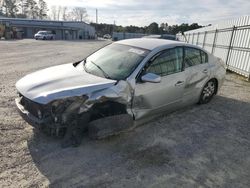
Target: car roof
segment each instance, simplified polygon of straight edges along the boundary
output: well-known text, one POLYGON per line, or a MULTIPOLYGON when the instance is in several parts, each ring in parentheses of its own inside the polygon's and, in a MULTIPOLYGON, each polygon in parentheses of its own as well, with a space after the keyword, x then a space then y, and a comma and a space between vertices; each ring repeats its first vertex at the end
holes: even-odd
POLYGON ((162 39, 150 38, 137 38, 135 39, 128 39, 115 42, 116 43, 121 44, 128 45, 145 49, 152 50, 159 47, 164 46, 171 45, 171 46, 176 44, 177 45, 181 45, 179 44, 185 45, 187 44, 182 42, 171 40, 162 39))

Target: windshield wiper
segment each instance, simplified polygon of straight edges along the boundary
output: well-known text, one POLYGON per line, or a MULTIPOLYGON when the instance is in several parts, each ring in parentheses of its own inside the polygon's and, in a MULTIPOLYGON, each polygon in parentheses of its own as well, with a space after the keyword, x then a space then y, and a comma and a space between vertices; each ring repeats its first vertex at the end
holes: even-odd
POLYGON ((92 61, 89 61, 96 66, 100 71, 101 69, 101 71, 105 77, 105 78, 110 79, 112 79, 101 67, 92 61))

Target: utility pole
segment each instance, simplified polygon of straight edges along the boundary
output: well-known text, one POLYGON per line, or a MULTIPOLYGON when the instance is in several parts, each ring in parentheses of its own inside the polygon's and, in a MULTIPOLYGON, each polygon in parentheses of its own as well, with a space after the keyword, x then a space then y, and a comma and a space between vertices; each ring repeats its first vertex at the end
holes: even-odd
POLYGON ((96 25, 98 22, 98 9, 96 9, 96 25))
POLYGON ((114 19, 113 30, 114 33, 115 31, 115 25, 116 23, 114 19))

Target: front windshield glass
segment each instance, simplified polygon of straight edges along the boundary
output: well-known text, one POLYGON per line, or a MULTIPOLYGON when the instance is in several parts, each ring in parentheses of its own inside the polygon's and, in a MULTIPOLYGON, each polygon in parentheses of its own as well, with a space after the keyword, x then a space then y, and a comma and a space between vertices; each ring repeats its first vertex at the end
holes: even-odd
POLYGON ((123 80, 127 78, 144 58, 149 52, 148 50, 134 47, 125 45, 117 44, 113 43, 113 44, 107 46, 99 50, 88 57, 84 65, 85 69, 86 72, 99 76, 117 80, 123 80))
POLYGON ((43 31, 39 31, 38 34, 45 34, 47 33, 43 31))

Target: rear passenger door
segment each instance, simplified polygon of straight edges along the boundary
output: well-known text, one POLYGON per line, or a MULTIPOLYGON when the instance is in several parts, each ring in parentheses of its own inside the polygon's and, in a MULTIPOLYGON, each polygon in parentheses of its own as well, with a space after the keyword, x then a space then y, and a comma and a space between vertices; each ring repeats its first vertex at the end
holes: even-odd
POLYGON ((209 80, 211 72, 210 71, 208 60, 208 55, 203 51, 199 49, 190 47, 185 47, 184 50, 184 60, 186 76, 186 85, 184 93, 184 101, 185 99, 190 102, 195 102, 199 99, 201 90, 205 83, 209 80))

